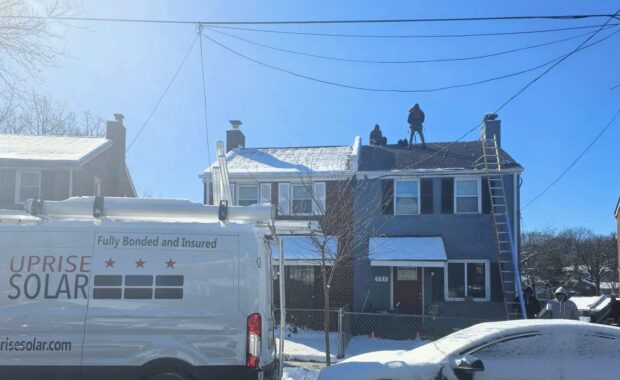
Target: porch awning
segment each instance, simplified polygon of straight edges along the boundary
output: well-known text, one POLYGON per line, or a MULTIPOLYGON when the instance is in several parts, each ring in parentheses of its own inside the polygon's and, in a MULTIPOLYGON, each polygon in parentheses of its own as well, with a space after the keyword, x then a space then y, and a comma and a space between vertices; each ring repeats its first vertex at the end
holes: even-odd
POLYGON ((431 237, 373 237, 369 239, 369 258, 372 266, 409 267, 443 267, 447 258, 442 238, 438 236, 431 237))
MULTIPOLYGON (((285 265, 320 265, 321 253, 319 246, 325 244, 325 254, 327 259, 333 259, 337 252, 338 238, 334 236, 324 237, 326 236, 318 236, 314 238, 307 236, 286 236, 281 238, 284 249, 284 253, 285 265)), ((279 264, 279 252, 278 245, 272 244, 272 261, 274 265, 279 264)))

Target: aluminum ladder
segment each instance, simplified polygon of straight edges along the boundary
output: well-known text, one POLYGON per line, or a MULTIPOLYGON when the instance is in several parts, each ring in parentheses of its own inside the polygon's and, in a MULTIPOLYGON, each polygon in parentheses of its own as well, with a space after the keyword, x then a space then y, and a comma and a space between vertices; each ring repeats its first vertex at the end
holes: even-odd
POLYGON ((484 169, 487 179, 493 225, 495 237, 497 259, 506 318, 507 320, 526 318, 525 307, 522 296, 521 287, 519 261, 513 237, 505 191, 504 181, 501 166, 501 157, 496 137, 494 134, 492 138, 483 137, 481 140, 482 144, 484 169))

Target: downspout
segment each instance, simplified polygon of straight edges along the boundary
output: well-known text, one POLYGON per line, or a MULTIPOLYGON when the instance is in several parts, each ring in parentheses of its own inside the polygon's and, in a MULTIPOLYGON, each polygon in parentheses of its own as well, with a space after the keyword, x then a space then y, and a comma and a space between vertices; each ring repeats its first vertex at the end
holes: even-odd
POLYGON ((68 196, 70 199, 73 195, 73 184, 74 180, 73 175, 73 168, 69 168, 69 183, 68 196))

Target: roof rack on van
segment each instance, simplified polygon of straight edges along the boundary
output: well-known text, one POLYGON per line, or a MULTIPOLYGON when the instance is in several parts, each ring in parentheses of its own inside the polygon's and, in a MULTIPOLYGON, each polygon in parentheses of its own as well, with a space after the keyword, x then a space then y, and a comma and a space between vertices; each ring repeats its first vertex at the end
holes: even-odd
POLYGON ((274 218, 274 210, 272 206, 266 204, 247 206, 212 206, 186 200, 168 199, 146 199, 111 197, 75 197, 60 201, 46 201, 28 200, 24 208, 33 216, 45 216, 51 218, 72 218, 85 219, 106 217, 117 219, 142 220, 177 220, 184 221, 188 220, 218 222, 223 214, 229 221, 258 222, 270 223, 274 218), (220 208, 225 207, 225 212, 220 208))

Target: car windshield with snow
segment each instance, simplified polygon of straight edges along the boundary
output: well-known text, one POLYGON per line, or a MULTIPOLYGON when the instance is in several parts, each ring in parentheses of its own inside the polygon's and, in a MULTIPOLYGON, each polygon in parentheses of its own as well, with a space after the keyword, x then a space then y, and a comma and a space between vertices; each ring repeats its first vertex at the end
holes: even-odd
POLYGON ((410 351, 382 351, 352 357, 321 371, 319 380, 340 380, 351 379, 360 380, 439 379, 454 380, 573 379, 615 379, 620 371, 620 329, 574 321, 544 320, 524 320, 517 321, 482 323, 454 333, 441 339, 410 351))

